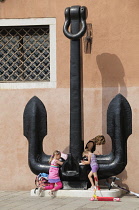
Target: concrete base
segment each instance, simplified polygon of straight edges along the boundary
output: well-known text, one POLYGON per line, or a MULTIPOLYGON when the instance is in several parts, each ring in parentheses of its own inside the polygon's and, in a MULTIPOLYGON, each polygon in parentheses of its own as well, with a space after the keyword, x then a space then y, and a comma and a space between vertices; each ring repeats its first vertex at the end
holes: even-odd
MULTIPOLYGON (((86 197, 91 198, 93 195, 94 194, 92 189, 84 190, 64 190, 62 189, 55 192, 55 194, 56 197, 86 197)), ((102 190, 97 190, 96 192, 96 196, 105 197, 121 197, 122 193, 123 192, 119 189, 110 189, 112 190, 104 189, 100 189, 102 190)), ((48 190, 42 191, 40 195, 39 194, 37 189, 35 194, 34 189, 32 189, 31 192, 31 196, 43 196, 41 197, 47 196, 45 197, 49 196, 50 197, 49 193, 50 191, 48 190)))

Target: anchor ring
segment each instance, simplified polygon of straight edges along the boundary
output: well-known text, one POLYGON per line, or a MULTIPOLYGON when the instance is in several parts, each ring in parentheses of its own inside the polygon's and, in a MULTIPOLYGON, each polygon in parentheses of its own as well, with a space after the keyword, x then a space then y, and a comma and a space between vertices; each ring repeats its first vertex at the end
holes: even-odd
POLYGON ((79 7, 79 15, 78 12, 78 8, 73 7, 71 8, 69 7, 65 9, 65 22, 63 28, 63 32, 66 37, 73 40, 78 39, 79 39, 85 34, 86 30, 87 26, 86 28, 86 23, 87 11, 86 7, 82 6, 83 7, 79 7), (80 17, 81 27, 81 28, 79 32, 75 34, 72 33, 68 31, 72 19, 75 20, 79 19, 80 17))

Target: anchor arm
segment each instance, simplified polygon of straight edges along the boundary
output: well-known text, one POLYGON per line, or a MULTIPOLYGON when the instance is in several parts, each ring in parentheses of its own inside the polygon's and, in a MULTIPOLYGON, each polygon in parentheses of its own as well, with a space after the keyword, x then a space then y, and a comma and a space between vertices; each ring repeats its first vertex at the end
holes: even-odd
POLYGON ((49 169, 49 161, 50 155, 46 155, 43 151, 43 147, 42 142, 43 144, 43 139, 47 134, 47 121, 46 123, 47 114, 44 106, 40 99, 38 97, 34 96, 34 97, 30 99, 25 108, 24 113, 23 119, 24 123, 24 136, 28 139, 29 145, 28 156, 28 160, 31 171, 35 174, 40 174, 38 173, 43 172, 48 173, 49 169))
POLYGON ((111 176, 117 175, 123 171, 127 163, 127 141, 128 137, 132 134, 132 113, 131 108, 128 102, 125 97, 120 94, 118 94, 110 103, 108 108, 107 117, 107 132, 111 138, 112 140, 112 151, 110 154, 112 159, 109 159, 109 162, 108 159, 109 155, 106 156, 107 158, 105 159, 105 155, 103 158, 103 154, 101 157, 98 162, 99 164, 99 169, 98 173, 99 179, 103 179, 108 178, 111 176))

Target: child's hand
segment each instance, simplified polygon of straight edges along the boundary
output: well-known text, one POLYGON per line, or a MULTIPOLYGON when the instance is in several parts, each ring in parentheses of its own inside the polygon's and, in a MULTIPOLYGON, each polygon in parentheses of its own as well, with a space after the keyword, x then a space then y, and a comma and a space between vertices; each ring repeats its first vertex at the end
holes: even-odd
POLYGON ((59 165, 62 165, 64 163, 58 160, 54 161, 59 165))
POLYGON ((59 164, 60 161, 59 160, 55 160, 55 163, 59 164))
POLYGON ((81 163, 84 165, 85 165, 84 161, 82 159, 81 163))

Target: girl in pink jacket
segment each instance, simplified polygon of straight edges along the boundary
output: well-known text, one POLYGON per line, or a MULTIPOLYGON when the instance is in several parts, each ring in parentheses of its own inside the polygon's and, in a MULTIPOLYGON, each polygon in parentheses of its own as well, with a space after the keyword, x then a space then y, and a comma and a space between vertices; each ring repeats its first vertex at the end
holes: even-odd
POLYGON ((63 187, 62 183, 60 179, 59 172, 59 166, 63 164, 64 163, 59 160, 61 157, 61 152, 57 150, 56 149, 53 153, 53 154, 50 159, 50 162, 51 166, 50 164, 49 174, 48 181, 50 184, 49 186, 41 187, 41 190, 51 190, 49 194, 53 197, 54 196, 54 192, 62 188, 63 187))

